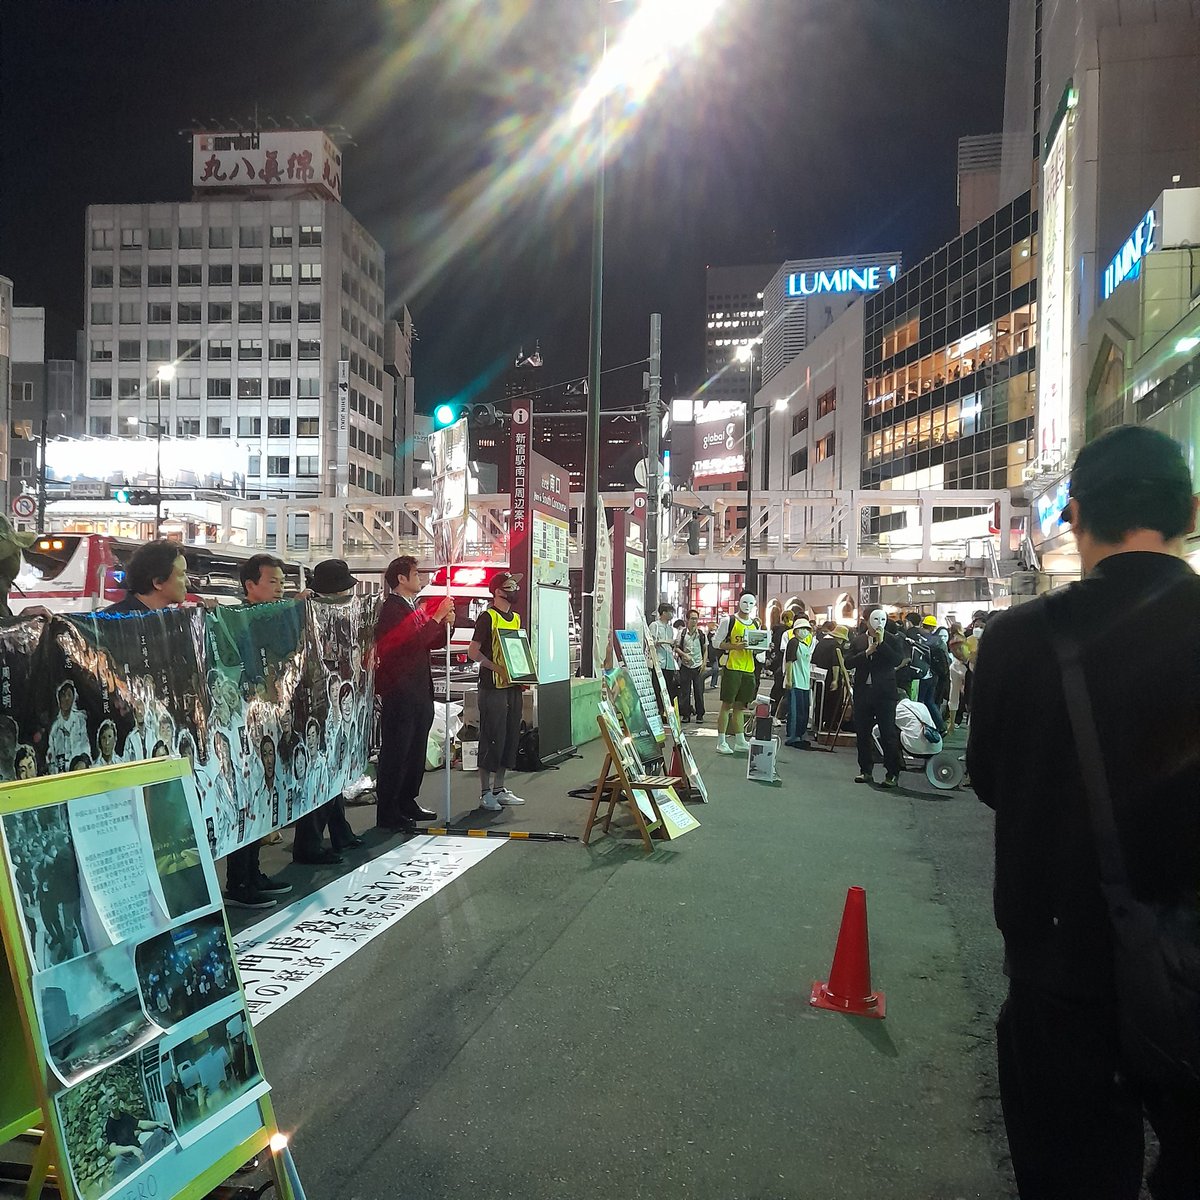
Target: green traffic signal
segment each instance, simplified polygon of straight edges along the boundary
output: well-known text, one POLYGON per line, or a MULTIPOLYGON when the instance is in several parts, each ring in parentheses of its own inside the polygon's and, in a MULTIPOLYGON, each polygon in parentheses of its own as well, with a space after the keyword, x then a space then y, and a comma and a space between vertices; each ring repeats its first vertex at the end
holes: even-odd
POLYGON ((130 490, 126 488, 120 488, 115 490, 114 495, 114 499, 119 503, 127 504, 130 503, 130 490))
POLYGON ((442 403, 436 406, 433 414, 435 427, 440 428, 450 425, 455 421, 457 414, 455 407, 448 403, 442 403))

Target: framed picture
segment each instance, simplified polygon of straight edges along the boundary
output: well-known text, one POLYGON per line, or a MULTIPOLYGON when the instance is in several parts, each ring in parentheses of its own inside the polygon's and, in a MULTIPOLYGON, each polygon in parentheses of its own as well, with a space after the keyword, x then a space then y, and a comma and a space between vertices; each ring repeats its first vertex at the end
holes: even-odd
POLYGON ((771 635, 770 630, 758 629, 750 629, 745 632, 744 637, 746 648, 752 651, 764 651, 770 649, 771 635))
POLYGON ((507 674, 511 682, 515 684, 537 682, 537 675, 526 629, 502 629, 497 632, 507 674))

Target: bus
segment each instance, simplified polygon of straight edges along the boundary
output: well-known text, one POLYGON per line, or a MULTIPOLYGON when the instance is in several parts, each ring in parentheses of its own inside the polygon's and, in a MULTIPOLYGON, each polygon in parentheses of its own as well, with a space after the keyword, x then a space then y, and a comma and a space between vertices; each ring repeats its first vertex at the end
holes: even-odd
MULTIPOLYGON (((22 565, 9 596, 10 608, 17 616, 28 607, 39 606, 55 613, 84 613, 98 610, 123 598, 125 565, 141 542, 93 533, 54 533, 41 534, 22 554, 22 565)), ((234 604, 243 600, 239 576, 241 564, 258 551, 242 547, 179 545, 188 566, 190 596, 194 598, 214 597, 219 603, 234 604)), ((301 565, 284 561, 285 588, 293 594, 304 586, 301 565)))

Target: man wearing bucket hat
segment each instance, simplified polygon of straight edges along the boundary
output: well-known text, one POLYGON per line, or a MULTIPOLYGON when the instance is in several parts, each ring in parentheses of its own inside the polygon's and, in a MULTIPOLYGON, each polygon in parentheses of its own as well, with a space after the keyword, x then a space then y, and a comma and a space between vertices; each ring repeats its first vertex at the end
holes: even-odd
POLYGON ((1200 893, 1200 581, 1183 558, 1186 538, 1195 531, 1197 504, 1189 469, 1177 443, 1146 426, 1122 426, 1083 447, 1075 463, 1063 518, 1075 534, 1083 580, 991 618, 979 647, 967 763, 976 791, 995 814, 995 916, 1004 938, 1009 991, 996 1026, 1000 1092, 1017 1184, 1022 1197, 1087 1197, 1091 1200, 1136 1200, 1143 1175, 1143 1116, 1155 1128, 1161 1152, 1148 1181, 1154 1197, 1200 1196, 1200 1088, 1155 1081, 1121 1019, 1144 1031, 1145 978, 1136 989, 1117 984, 1130 976, 1115 965, 1134 962, 1127 935, 1117 939, 1107 900, 1123 870, 1132 899, 1117 906, 1117 921, 1151 904, 1164 920, 1178 913, 1180 954, 1200 955, 1195 902, 1200 893), (1093 811, 1110 811, 1113 837, 1093 834, 1093 811), (1102 856, 1108 882, 1102 890, 1098 861, 1102 856))

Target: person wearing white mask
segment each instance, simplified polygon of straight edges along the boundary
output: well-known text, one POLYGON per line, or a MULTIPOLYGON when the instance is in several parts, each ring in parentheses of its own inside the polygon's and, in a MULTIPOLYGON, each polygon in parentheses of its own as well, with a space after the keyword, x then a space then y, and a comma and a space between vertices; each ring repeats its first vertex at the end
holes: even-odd
POLYGON ((855 783, 872 783, 874 767, 873 728, 879 726, 885 766, 884 788, 896 788, 902 764, 896 728, 896 669, 904 659, 903 639, 897 631, 890 629, 886 612, 878 607, 869 614, 867 631, 853 642, 846 666, 855 670, 853 701, 853 712, 860 772, 855 783))
POLYGON ((718 735, 717 752, 726 755, 749 751, 749 744, 745 736, 743 715, 746 706, 754 701, 757 689, 754 653, 746 646, 746 633, 762 628, 757 619, 757 598, 748 592, 741 596, 736 613, 722 618, 715 640, 724 657, 720 680, 720 706, 717 725, 718 735), (729 729, 736 731, 732 745, 727 738, 729 729))

